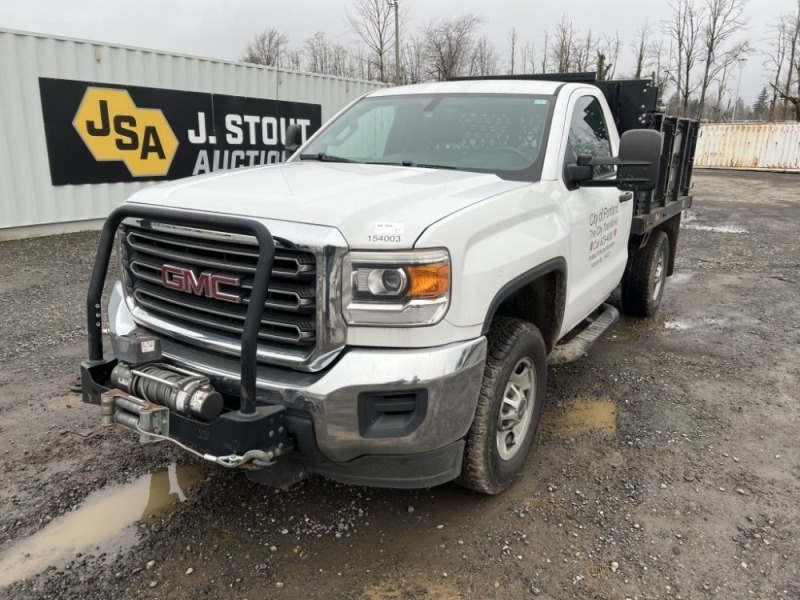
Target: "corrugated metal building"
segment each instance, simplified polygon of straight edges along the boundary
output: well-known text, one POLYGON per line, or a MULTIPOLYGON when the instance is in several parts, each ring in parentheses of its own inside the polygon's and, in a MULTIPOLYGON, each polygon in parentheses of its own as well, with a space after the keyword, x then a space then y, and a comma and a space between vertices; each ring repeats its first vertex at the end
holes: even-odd
POLYGON ((92 228, 128 195, 157 179, 168 179, 227 167, 274 162, 279 158, 286 125, 297 121, 308 134, 352 100, 382 84, 101 43, 0 29, 0 240, 92 228))
POLYGON ((729 124, 702 124, 701 135, 697 144, 695 165, 699 167, 789 171, 800 171, 800 123, 733 123, 729 124))

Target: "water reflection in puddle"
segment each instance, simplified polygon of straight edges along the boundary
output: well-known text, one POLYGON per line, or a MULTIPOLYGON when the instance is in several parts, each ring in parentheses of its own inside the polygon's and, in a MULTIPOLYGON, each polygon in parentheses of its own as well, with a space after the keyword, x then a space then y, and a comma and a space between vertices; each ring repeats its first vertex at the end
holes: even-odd
POLYGON ((551 411, 543 413, 540 428, 544 433, 561 436, 570 437, 590 432, 598 432, 610 434, 616 434, 616 420, 617 410, 616 406, 612 401, 604 399, 579 399, 566 402, 565 411, 551 411))
POLYGON ((200 464, 174 464, 123 485, 111 486, 94 492, 87 497, 80 507, 54 520, 33 536, 22 540, 0 555, 0 587, 9 585, 52 566, 61 566, 74 557, 76 553, 97 551, 112 554, 134 546, 137 540, 136 522, 151 523, 171 513, 179 503, 186 501, 188 491, 204 477, 206 471, 200 464))

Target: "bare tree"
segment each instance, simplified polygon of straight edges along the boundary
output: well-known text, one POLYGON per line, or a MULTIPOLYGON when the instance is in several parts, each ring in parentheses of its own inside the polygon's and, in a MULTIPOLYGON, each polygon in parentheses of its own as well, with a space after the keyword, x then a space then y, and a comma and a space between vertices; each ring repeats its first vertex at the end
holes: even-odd
POLYGON ((711 114, 707 116, 713 120, 718 121, 723 118, 722 101, 725 95, 729 93, 728 84, 730 78, 735 71, 734 67, 739 64, 741 60, 750 50, 748 42, 741 42, 720 56, 716 62, 715 66, 710 75, 710 81, 716 84, 716 88, 717 92, 715 102, 711 114))
POLYGON ((652 27, 646 20, 637 30, 636 37, 634 41, 631 45, 634 51, 635 65, 634 79, 642 79, 644 72, 647 65, 648 51, 649 41, 652 34, 652 27))
POLYGON ((485 35, 474 45, 472 50, 469 71, 469 76, 484 76, 495 75, 499 73, 498 62, 498 57, 494 48, 485 35))
POLYGON ((549 43, 549 34, 547 30, 545 30, 544 35, 544 41, 542 54, 541 65, 541 72, 546 73, 548 69, 548 55, 550 46, 549 43))
MULTIPOLYGON (((594 58, 598 50, 598 41, 593 38, 591 29, 589 29, 583 42, 579 44, 573 43, 571 60, 566 72, 572 71, 581 72, 585 72, 589 71, 590 65, 594 58)), ((574 33, 577 37, 577 32, 574 33)))
POLYGON ((438 81, 445 81, 464 74, 469 66, 472 53, 475 42, 475 32, 482 20, 469 13, 451 19, 431 22, 424 29, 426 65, 427 76, 438 81))
POLYGON ((783 101, 784 116, 788 115, 788 110, 790 103, 794 108, 794 118, 799 121, 798 112, 799 109, 796 97, 792 96, 792 87, 794 79, 794 71, 798 71, 798 84, 797 97, 800 97, 800 0, 797 0, 797 12, 789 18, 789 24, 788 28, 789 36, 788 59, 788 69, 784 87, 782 92, 778 92, 783 101))
POLYGON ((778 92, 779 96, 783 99, 785 104, 791 105, 792 109, 792 114, 790 115, 796 122, 800 122, 800 91, 795 95, 787 94, 783 92, 778 92))
POLYGON ((536 72, 536 66, 535 47, 533 42, 526 41, 522 50, 522 72, 533 74, 536 72))
POLYGON ((298 71, 303 69, 303 51, 298 48, 293 48, 288 50, 286 54, 286 64, 287 68, 298 71))
POLYGON ((556 28, 552 43, 549 47, 550 53, 550 66, 555 73, 569 73, 574 62, 576 50, 573 40, 576 32, 573 23, 564 15, 561 21, 556 28))
POLYGON ((747 0, 705 0, 705 18, 702 28, 702 43, 704 47, 704 68, 702 80, 700 86, 700 96, 698 108, 698 117, 702 117, 708 89, 713 79, 714 71, 719 69, 720 49, 731 37, 739 32, 745 25, 743 15, 747 0))
POLYGON ((781 76, 787 57, 787 53, 790 43, 789 22, 783 15, 773 27, 773 36, 768 42, 770 50, 766 52, 767 59, 763 64, 769 73, 774 74, 770 81, 770 86, 772 90, 769 108, 768 118, 770 121, 776 119, 776 108, 780 86, 781 76))
POLYGON ((522 46, 522 73, 536 73, 536 53, 534 43, 527 40, 522 46))
POLYGON ((342 77, 355 77, 359 70, 357 57, 351 55, 350 49, 342 45, 329 42, 322 31, 317 33, 306 40, 303 49, 306 70, 317 73, 342 77))
POLYGON ((613 37, 605 33, 602 38, 597 44, 598 49, 597 54, 597 63, 598 78, 604 80, 609 80, 614 78, 619 57, 621 42, 619 35, 616 31, 613 37), (600 67, 601 61, 602 56, 602 70, 600 67))
POLYGON ((403 79, 404 83, 409 84, 419 83, 425 80, 426 56, 424 40, 417 36, 412 36, 408 42, 404 45, 402 62, 403 68, 403 79))
POLYGON ((669 70, 671 62, 671 57, 669 53, 665 56, 664 46, 666 42, 662 39, 657 39, 650 43, 648 50, 649 61, 653 68, 651 77, 654 83, 661 91, 662 99, 665 98, 670 79, 670 75, 669 70))
POLYGON ((330 46, 325 38, 325 33, 320 31, 310 38, 305 41, 303 49, 306 69, 311 72, 325 74, 329 73, 332 61, 330 49, 330 46))
POLYGON ((263 65, 280 67, 288 50, 288 36, 282 33, 275 28, 270 28, 255 35, 251 41, 247 44, 245 53, 242 59, 245 62, 263 65))
POLYGON ((510 49, 510 74, 514 76, 515 70, 515 65, 517 52, 518 34, 516 28, 512 27, 509 33, 508 37, 510 49))
MULTIPOLYGON (((346 15, 347 21, 353 31, 370 51, 371 60, 380 80, 385 82, 392 79, 392 69, 390 69, 395 57, 390 55, 394 37, 393 9, 385 0, 353 0, 352 12, 348 11, 346 15)), ((406 3, 401 3, 400 20, 404 21, 406 3)))
POLYGON ((695 0, 676 0, 671 6, 672 10, 672 20, 666 24, 666 31, 674 44, 675 54, 674 61, 670 68, 680 101, 679 110, 681 115, 687 114, 690 96, 697 89, 698 84, 692 81, 695 65, 701 54, 702 11, 696 7, 695 0))

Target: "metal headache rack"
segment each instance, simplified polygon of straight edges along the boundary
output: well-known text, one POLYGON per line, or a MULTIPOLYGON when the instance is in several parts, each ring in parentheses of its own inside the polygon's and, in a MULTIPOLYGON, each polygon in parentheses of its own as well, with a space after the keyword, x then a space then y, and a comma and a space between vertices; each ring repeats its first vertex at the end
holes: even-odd
POLYGON ((479 80, 508 80, 553 81, 567 83, 586 83, 597 87, 605 96, 620 135, 631 129, 651 129, 661 132, 663 141, 659 169, 659 175, 655 190, 636 193, 633 217, 632 234, 642 235, 661 223, 691 206, 692 198, 690 193, 696 143, 699 136, 699 121, 692 119, 665 115, 660 106, 660 89, 650 79, 608 80, 598 80, 595 72, 577 73, 551 73, 470 77, 454 78, 454 81, 479 80))

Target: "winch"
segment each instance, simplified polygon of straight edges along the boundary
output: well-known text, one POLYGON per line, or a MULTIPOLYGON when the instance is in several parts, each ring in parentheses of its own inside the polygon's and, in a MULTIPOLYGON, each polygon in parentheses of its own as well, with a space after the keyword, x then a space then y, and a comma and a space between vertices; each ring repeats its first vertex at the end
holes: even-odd
POLYGON ((247 420, 248 432, 241 432, 243 439, 249 439, 253 446, 227 454, 214 454, 198 452, 175 438, 170 429, 173 424, 178 434, 229 427, 235 420, 230 411, 222 416, 223 397, 212 385, 209 378, 201 374, 163 362, 159 340, 145 333, 134 332, 127 335, 111 335, 112 347, 118 362, 108 376, 111 387, 100 394, 101 418, 104 425, 118 424, 138 432, 142 443, 170 442, 203 459, 229 468, 244 467, 255 469, 273 466, 277 458, 291 450, 282 419, 277 416, 284 411, 282 407, 262 407, 257 410, 258 418, 247 420))
POLYGON ((210 422, 219 416, 223 407, 223 397, 213 388, 209 379, 203 375, 171 365, 161 363, 161 353, 159 340, 144 334, 133 334, 112 337, 112 347, 119 362, 110 375, 113 386, 134 396, 158 405, 165 406, 180 414, 210 422))
POLYGON ((215 390, 207 377, 176 367, 160 363, 151 363, 136 367, 120 362, 111 372, 111 382, 117 388, 153 403, 167 407, 181 414, 209 421, 219 416, 223 407, 223 399, 220 393, 215 390))

